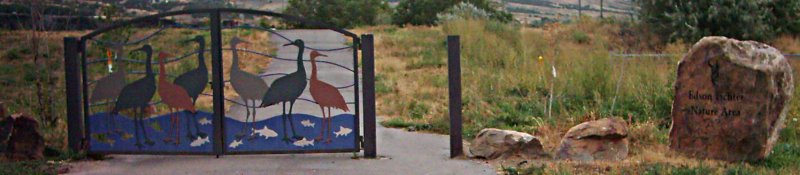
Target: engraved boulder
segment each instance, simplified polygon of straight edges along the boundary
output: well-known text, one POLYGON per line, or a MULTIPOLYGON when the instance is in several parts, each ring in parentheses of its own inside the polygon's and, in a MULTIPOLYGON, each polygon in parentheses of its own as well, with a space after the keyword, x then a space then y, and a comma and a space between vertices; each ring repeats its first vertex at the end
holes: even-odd
POLYGON ((585 122, 570 128, 562 139, 559 147, 556 153, 556 159, 561 160, 586 161, 604 160, 605 161, 617 161, 625 159, 628 154, 627 125, 624 120, 617 118, 605 118, 598 120, 585 122))
POLYGON ((670 133, 670 149, 692 157, 717 159, 730 161, 759 160, 768 156, 782 129, 788 105, 794 89, 792 69, 786 58, 776 48, 754 41, 740 41, 723 37, 705 37, 694 45, 678 65, 675 87, 675 96, 672 107, 672 127, 670 133))

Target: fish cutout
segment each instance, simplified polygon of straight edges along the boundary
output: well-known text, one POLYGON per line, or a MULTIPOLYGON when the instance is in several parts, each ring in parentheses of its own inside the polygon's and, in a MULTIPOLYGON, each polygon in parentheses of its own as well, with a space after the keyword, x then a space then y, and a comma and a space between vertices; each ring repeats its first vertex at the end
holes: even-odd
POLYGON ((229 144, 229 148, 233 148, 234 149, 243 144, 242 140, 234 140, 233 142, 229 144))
POLYGON ((203 125, 207 125, 212 124, 212 121, 207 118, 200 118, 202 119, 198 120, 198 124, 203 125))
POLYGON ((305 127, 309 127, 313 128, 315 127, 315 123, 313 123, 309 120, 308 119, 306 120, 301 121, 301 124, 305 127))
POLYGON ((162 128, 158 122, 154 122, 150 123, 151 128, 153 128, 155 130, 160 132, 161 130, 162 132, 162 128))
POLYGON ((254 131, 253 132, 251 135, 259 134, 258 135, 258 136, 262 136, 266 138, 264 139, 268 139, 271 137, 276 137, 279 135, 275 131, 270 129, 266 126, 265 126, 261 129, 257 129, 259 130, 250 129, 254 131))
POLYGON ((198 147, 206 143, 210 143, 210 140, 208 136, 204 137, 203 137, 196 139, 190 143, 190 146, 193 147, 198 147))
POLYGON ((313 139, 311 140, 306 139, 308 138, 303 138, 303 139, 296 141, 293 143, 295 146, 303 147, 310 146, 314 146, 314 141, 313 139))
POLYGON ((352 129, 341 126, 340 125, 340 130, 335 132, 334 133, 336 137, 342 136, 346 136, 350 134, 352 131, 352 129))
POLYGON ((134 137, 133 136, 133 135, 129 133, 124 133, 121 137, 122 140, 127 140, 134 137))

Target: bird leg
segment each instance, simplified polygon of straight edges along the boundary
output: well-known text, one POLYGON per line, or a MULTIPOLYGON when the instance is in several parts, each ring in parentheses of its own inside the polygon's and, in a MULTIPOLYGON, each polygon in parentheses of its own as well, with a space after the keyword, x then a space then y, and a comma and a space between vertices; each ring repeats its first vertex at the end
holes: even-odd
MULTIPOLYGON (((106 112, 106 134, 111 135, 111 116, 113 116, 110 112, 106 112)), ((0 116, 1 117, 6 117, 4 116, 0 116)), ((110 111, 112 110, 107 110, 110 111)))
MULTIPOLYGON (((188 119, 186 121, 186 127, 187 135, 186 135, 190 140, 194 139, 195 136, 192 134, 191 127, 191 121, 192 120, 188 119)), ((194 102, 196 101, 193 101, 193 105, 195 104, 194 102)))
POLYGON ((174 124, 173 129, 175 133, 174 135, 175 139, 175 143, 176 145, 180 144, 180 129, 179 125, 180 121, 180 117, 179 114, 174 114, 175 116, 175 120, 174 124))
MULTIPOLYGON (((251 109, 253 109, 252 122, 249 123, 251 124, 250 128, 253 129, 255 128, 255 121, 257 108, 256 110, 255 105, 256 104, 255 100, 252 100, 252 103, 254 107, 251 109)), ((257 138, 257 136, 253 133, 249 136, 248 140, 253 140, 257 138)))
MULTIPOLYGON (((113 113, 115 112, 111 112, 111 115, 110 113, 109 117, 111 121, 111 125, 114 130, 114 132, 118 134, 119 135, 123 134, 122 133, 121 128, 120 130, 117 126, 117 122, 114 117, 117 115, 113 113)), ((113 110, 113 109, 109 104, 109 111, 113 110)))
POLYGON ((293 106, 295 102, 296 101, 293 101, 291 102, 290 103, 289 113, 288 118, 289 116, 289 121, 293 136, 293 139, 297 140, 301 140, 303 138, 302 136, 298 136, 295 131, 294 123, 292 113, 293 106))
POLYGON ((198 124, 198 122, 196 116, 197 112, 195 112, 194 114, 193 112, 191 119, 193 119, 192 125, 193 124, 195 126, 195 130, 198 138, 202 137, 206 137, 208 135, 205 133, 200 131, 198 124))
POLYGON ((146 131, 146 128, 144 124, 144 116, 145 112, 143 107, 141 110, 142 110, 140 114, 140 124, 142 128, 142 131, 144 135, 145 140, 145 144, 152 146, 156 143, 151 140, 150 140, 146 131))
POLYGON ((327 128, 328 132, 326 133, 327 137, 327 140, 326 138, 325 143, 331 143, 332 140, 330 134, 331 136, 331 130, 332 130, 331 126, 332 120, 331 111, 331 107, 328 107, 327 120, 327 128))
POLYGON ((282 124, 283 132, 283 141, 287 142, 285 143, 289 143, 291 140, 288 138, 286 130, 286 119, 287 121, 286 112, 286 102, 281 102, 283 106, 283 112, 281 118, 282 116, 283 126, 282 124))
POLYGON ((320 134, 313 140, 318 140, 316 141, 322 140, 325 132, 325 123, 326 119, 325 116, 325 112, 324 107, 320 107, 321 109, 322 115, 322 119, 320 125, 320 134))
POLYGON ((162 140, 166 143, 168 143, 172 142, 173 138, 172 133, 174 133, 175 120, 173 112, 173 110, 170 106, 170 108, 168 108, 170 121, 170 125, 169 129, 171 129, 167 132, 167 136, 162 140))
POLYGON ((133 121, 135 132, 136 141, 135 146, 139 148, 141 151, 142 145, 140 141, 139 128, 137 114, 135 113, 139 112, 135 109, 134 110, 133 121))
POLYGON ((235 135, 236 139, 241 139, 245 136, 245 132, 248 120, 249 120, 250 114, 250 107, 248 106, 248 102, 245 98, 244 103, 245 108, 246 106, 246 120, 245 118, 243 125, 245 126, 242 126, 240 132, 235 135))

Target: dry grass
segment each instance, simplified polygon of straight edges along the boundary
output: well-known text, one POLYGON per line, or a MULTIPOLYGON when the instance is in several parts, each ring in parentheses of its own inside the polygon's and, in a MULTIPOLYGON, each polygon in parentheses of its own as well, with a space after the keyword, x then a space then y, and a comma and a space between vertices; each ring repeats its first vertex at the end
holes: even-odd
MULTIPOLYGON (((490 127, 523 131, 540 137, 547 152, 554 152, 565 132, 572 126, 585 121, 614 116, 625 118, 630 122, 631 152, 628 159, 619 163, 589 163, 559 162, 546 159, 530 160, 528 164, 517 167, 521 160, 490 161, 503 173, 519 172, 537 174, 685 174, 710 173, 769 174, 795 172, 800 166, 790 160, 799 158, 798 122, 790 122, 782 135, 780 146, 769 160, 751 163, 733 163, 687 158, 670 152, 667 145, 672 97, 672 84, 677 63, 690 45, 679 43, 662 45, 646 32, 623 23, 583 19, 581 23, 551 25, 544 28, 528 28, 485 21, 454 21, 435 27, 406 27, 380 26, 356 29, 359 33, 376 33, 376 68, 379 115, 389 117, 382 124, 392 127, 412 127, 428 132, 447 133, 447 92, 445 35, 460 35, 462 44, 462 81, 463 87, 465 138, 470 138, 480 129, 490 127), (609 51, 641 53, 666 53, 678 55, 670 58, 615 58, 610 56, 609 51), (553 84, 554 103, 551 117, 544 111, 553 84), (552 66, 558 70, 557 78, 551 77, 552 66), (539 61, 537 56, 542 56, 545 60, 539 61)), ((778 48, 791 51, 798 39, 783 37, 775 42, 778 48)), ((799 111, 797 103, 793 101, 790 119, 799 111)))

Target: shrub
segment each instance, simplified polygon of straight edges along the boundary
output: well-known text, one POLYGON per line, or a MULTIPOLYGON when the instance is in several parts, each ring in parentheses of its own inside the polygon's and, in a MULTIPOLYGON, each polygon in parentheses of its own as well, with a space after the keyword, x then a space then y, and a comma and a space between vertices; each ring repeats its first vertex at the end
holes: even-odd
POLYGON ((443 12, 437 15, 438 22, 443 22, 452 20, 456 19, 460 19, 471 20, 469 19, 478 20, 486 20, 490 18, 490 14, 486 11, 475 6, 467 2, 462 2, 458 4, 449 8, 443 12))
POLYGON ((765 41, 775 37, 775 34, 792 34, 800 32, 800 22, 798 18, 800 14, 800 2, 791 0, 762 1, 744 0, 719 0, 695 1, 648 0, 638 1, 641 8, 639 12, 643 22, 668 41, 676 41, 681 39, 692 42, 697 40, 704 36, 715 35, 741 39, 765 41))
POLYGON ((584 44, 588 42, 590 38, 589 37, 586 33, 582 31, 577 30, 572 33, 572 39, 574 42, 584 44))
MULTIPOLYGON (((329 0, 325 1, 319 0, 289 0, 289 5, 284 13, 315 21, 324 22, 335 26, 344 28, 367 25, 373 25, 377 24, 383 14, 388 13, 388 6, 385 1, 377 0, 349 1, 347 0, 329 0)), ((292 26, 302 28, 313 28, 318 26, 312 26, 293 21, 284 21, 292 26)))

